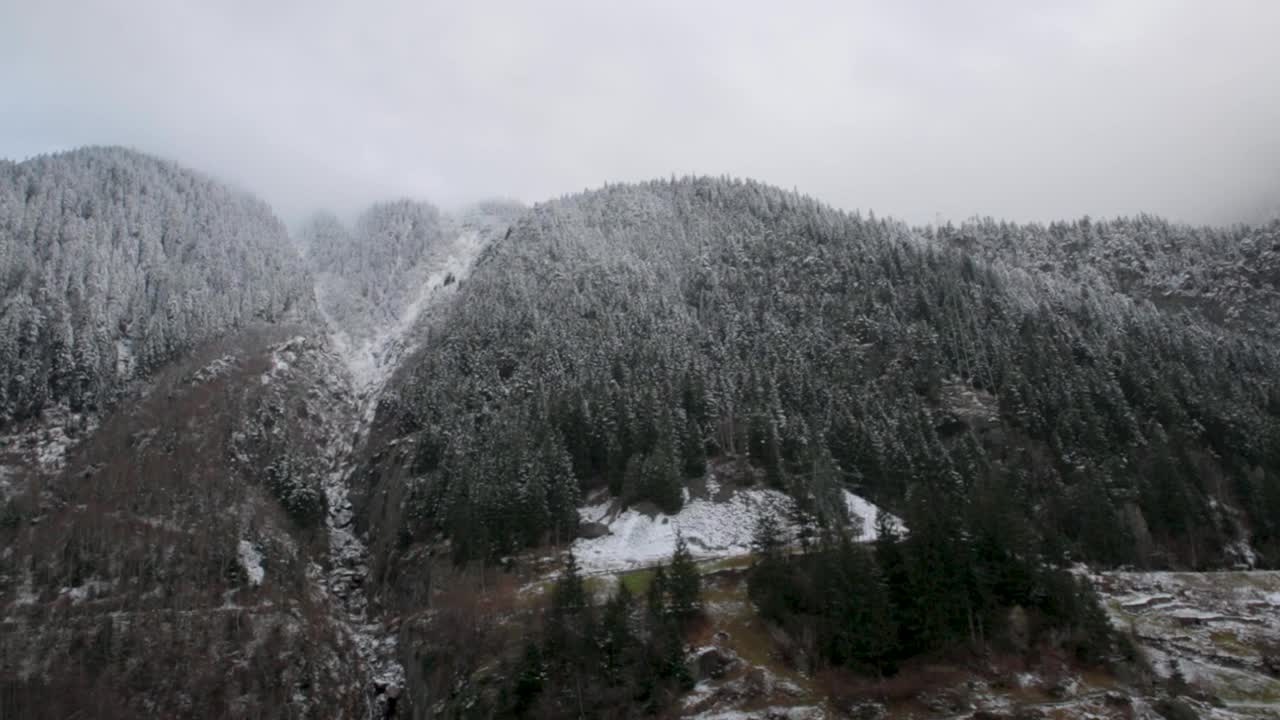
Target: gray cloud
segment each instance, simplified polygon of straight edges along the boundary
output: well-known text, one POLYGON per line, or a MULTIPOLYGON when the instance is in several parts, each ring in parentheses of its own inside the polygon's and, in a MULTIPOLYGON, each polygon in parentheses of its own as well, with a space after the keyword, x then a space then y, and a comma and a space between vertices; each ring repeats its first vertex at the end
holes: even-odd
POLYGON ((690 173, 746 175, 807 192, 838 206, 925 221, 982 214, 1027 220, 1151 211, 1194 222, 1218 222, 1280 207, 1280 42, 1280 3, 1244 0, 1188 1, 807 3, 746 2, 281 2, 149 0, 0 0, 0 156, 15 158, 85 144, 125 144, 182 161, 257 192, 292 221, 321 206, 346 214, 376 199, 407 195, 451 205, 494 195, 530 202, 604 183, 690 173))

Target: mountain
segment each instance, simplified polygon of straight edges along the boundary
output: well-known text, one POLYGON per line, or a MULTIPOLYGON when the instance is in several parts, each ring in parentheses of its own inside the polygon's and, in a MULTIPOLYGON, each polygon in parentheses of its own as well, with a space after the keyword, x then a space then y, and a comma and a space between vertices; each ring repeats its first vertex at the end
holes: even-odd
POLYGON ((1033 699, 1037 711, 1144 712, 1168 702, 1197 703, 1162 658, 1185 659, 1205 678, 1230 678, 1238 713, 1271 702, 1270 643, 1280 638, 1265 618, 1280 561, 1280 341, 1276 336, 1277 224, 1195 229, 1148 217, 1024 226, 985 220, 931 229, 840 211, 802 195, 750 181, 698 177, 609 186, 531 206, 495 201, 451 213, 411 199, 376 204, 350 222, 320 213, 291 236, 264 203, 181 167, 125 149, 93 148, 0 166, 0 586, 0 713, 5 717, 251 717, 875 716, 880 711, 957 715, 1033 699), (1229 569, 1242 589, 1195 609, 1203 571, 1229 569), (1210 651, 1224 607, 1250 622, 1231 629, 1234 646, 1210 651), (1159 645, 1159 623, 1199 624, 1174 644, 1159 645), (1177 586, 1177 606, 1135 592, 1177 586), (1104 693, 1099 677, 1131 698, 1125 706, 1104 693), (1115 630, 1128 617, 1144 635, 1115 630))
POLYGON ((0 266, 5 272, 0 319, 0 422, 30 418, 54 403, 65 402, 73 412, 107 407, 129 380, 142 379, 189 349, 245 324, 303 318, 313 309, 310 283, 297 258, 289 249, 287 232, 265 203, 166 162, 120 148, 89 148, 0 166, 0 266))
MULTIPOLYGON (((680 509, 683 478, 700 476, 707 458, 746 457, 765 472, 768 484, 809 500, 820 515, 842 514, 836 491, 848 487, 894 509, 906 507, 914 488, 942 478, 962 500, 983 484, 996 484, 1016 498, 1015 514, 1044 530, 1042 541, 1076 558, 1095 562, 1212 567, 1257 560, 1277 564, 1280 415, 1277 347, 1258 333, 1239 332, 1197 316, 1166 312, 1130 286, 1155 287, 1167 281, 1153 272, 1123 284, 1119 268, 1103 269, 1116 280, 1088 282, 1040 267, 1044 254, 1028 248, 1035 267, 984 260, 898 223, 842 213, 798 195, 750 182, 692 179, 614 187, 538 205, 482 256, 454 306, 378 408, 383 441, 368 469, 374 516, 394 515, 394 522, 371 528, 390 547, 393 538, 449 538, 460 557, 503 556, 574 530, 579 494, 604 486, 627 502, 650 500, 668 512, 680 509), (403 498, 393 514, 379 505, 387 497, 403 498)), ((1101 247, 1126 246, 1137 223, 1098 225, 1101 247)), ((1247 255, 1270 238, 1268 229, 1243 235, 1247 255)), ((1187 256, 1213 255, 1211 246, 1180 249, 1187 256)))

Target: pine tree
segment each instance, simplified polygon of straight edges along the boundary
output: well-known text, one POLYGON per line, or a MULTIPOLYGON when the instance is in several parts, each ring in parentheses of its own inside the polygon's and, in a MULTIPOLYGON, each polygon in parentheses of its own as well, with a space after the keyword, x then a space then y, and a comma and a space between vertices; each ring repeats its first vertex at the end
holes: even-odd
POLYGON ((617 685, 622 682, 624 669, 635 641, 630 624, 634 601, 630 591, 625 583, 619 583, 619 591, 606 603, 601 623, 599 644, 602 655, 603 673, 608 685, 617 685))
POLYGON ((558 437, 552 436, 544 444, 542 462, 542 469, 546 476, 545 484, 548 495, 546 502, 549 514, 553 543, 559 544, 566 539, 572 538, 576 532, 579 518, 577 509, 581 501, 581 494, 577 480, 573 472, 570 458, 558 437))
POLYGON ((790 610, 791 570, 784 556, 784 541, 778 518, 765 514, 758 519, 753 535, 752 547, 753 553, 751 571, 748 577, 748 591, 749 595, 763 617, 774 619, 782 618, 790 610))
POLYGON ((819 581, 824 583, 826 590, 818 590, 827 596, 829 603, 827 610, 832 622, 832 631, 825 635, 828 646, 827 654, 834 662, 879 670, 887 669, 896 650, 897 630, 892 614, 889 591, 872 555, 864 548, 856 545, 844 534, 837 546, 824 554, 831 559, 829 572, 819 573, 819 581))
POLYGON ((653 501, 664 513, 673 514, 679 512, 683 505, 683 486, 672 455, 670 444, 664 441, 660 443, 653 453, 646 459, 643 483, 645 497, 653 501))
POLYGON ((676 546, 671 560, 669 580, 670 609, 673 616, 681 620, 686 621, 699 615, 702 611, 701 594, 701 578, 693 558, 682 535, 677 535, 676 546))
POLYGON ((683 467, 685 476, 691 478, 697 478, 702 476, 706 473, 707 463, 705 444, 700 426, 694 420, 690 420, 685 423, 682 438, 682 447, 683 467))
POLYGON ((669 596, 669 580, 665 566, 659 564, 654 570, 647 592, 647 610, 651 619, 659 621, 668 617, 670 613, 669 596))
POLYGON ((567 556, 561 576, 557 579, 553 590, 552 601, 552 612, 561 615, 577 615, 589 608, 587 592, 581 576, 575 555, 571 551, 567 556))
POLYGON ((546 674, 542 653, 537 643, 531 641, 526 643, 525 649, 516 678, 514 693, 515 698, 514 711, 516 715, 522 715, 531 707, 543 690, 546 674))

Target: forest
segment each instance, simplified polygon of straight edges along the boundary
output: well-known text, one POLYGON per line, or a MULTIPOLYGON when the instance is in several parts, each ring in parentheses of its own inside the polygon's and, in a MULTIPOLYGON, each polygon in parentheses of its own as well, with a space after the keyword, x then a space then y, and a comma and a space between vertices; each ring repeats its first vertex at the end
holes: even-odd
POLYGON ((275 323, 314 317, 311 283, 283 225, 264 202, 165 161, 120 148, 86 148, 72 152, 39 157, 23 163, 0 163, 0 376, 0 425, 36 416, 43 409, 63 402, 75 412, 108 409, 129 380, 142 379, 201 345, 254 322, 275 323))
MULTIPOLYGON (((1276 347, 1264 334, 1224 324, 1191 305, 1174 312, 1112 282, 986 259, 938 237, 957 230, 917 230, 898 222, 834 210, 806 197, 749 181, 691 178, 614 187, 536 205, 481 256, 448 315, 428 329, 429 338, 379 406, 385 434, 410 460, 371 460, 368 475, 391 476, 404 488, 404 512, 385 533, 402 543, 449 537, 457 559, 495 557, 573 533, 579 496, 604 486, 626 502, 651 501, 668 512, 680 508, 683 478, 700 474, 708 458, 746 458, 769 485, 789 492, 825 526, 842 521, 836 493, 846 486, 890 509, 906 508, 922 487, 940 487, 964 514, 982 511, 1025 522, 1036 550, 1047 556, 1117 566, 1203 568, 1280 562, 1280 401, 1276 347)), ((1025 235, 1087 236, 1100 246, 1152 222, 1082 222, 1021 230, 1025 235)), ((1258 228, 1255 247, 1276 233, 1258 228)))

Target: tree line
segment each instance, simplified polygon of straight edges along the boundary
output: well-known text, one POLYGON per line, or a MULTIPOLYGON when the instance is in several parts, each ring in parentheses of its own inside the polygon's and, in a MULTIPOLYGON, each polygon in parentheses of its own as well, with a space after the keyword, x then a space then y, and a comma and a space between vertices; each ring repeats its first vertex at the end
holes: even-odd
POLYGON ((529 637, 518 660, 511 669, 509 687, 503 689, 497 715, 521 717, 620 717, 653 715, 669 706, 679 695, 693 687, 693 676, 685 658, 685 635, 688 627, 702 615, 701 578, 683 539, 679 539, 669 565, 656 567, 643 598, 635 597, 625 581, 620 581, 617 590, 603 605, 594 601, 571 553, 553 588, 551 601, 542 620, 540 631, 529 637))

